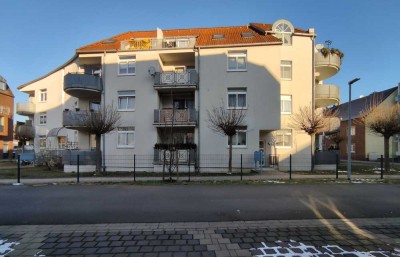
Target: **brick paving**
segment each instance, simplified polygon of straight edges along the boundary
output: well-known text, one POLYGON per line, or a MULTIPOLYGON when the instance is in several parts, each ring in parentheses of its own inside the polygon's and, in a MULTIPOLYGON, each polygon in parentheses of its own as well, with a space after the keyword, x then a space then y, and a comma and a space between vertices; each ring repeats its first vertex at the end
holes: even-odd
POLYGON ((372 256, 379 257, 400 256, 400 218, 382 219, 323 220, 257 221, 183 223, 149 223, 77 225, 34 225, 0 226, 0 256, 43 257, 51 256, 76 257, 80 256, 91 257, 99 256, 104 257, 178 257, 182 256, 195 257, 226 257, 231 256, 248 257, 252 256, 263 257, 301 257, 305 256, 334 257, 343 256, 347 257, 372 256))

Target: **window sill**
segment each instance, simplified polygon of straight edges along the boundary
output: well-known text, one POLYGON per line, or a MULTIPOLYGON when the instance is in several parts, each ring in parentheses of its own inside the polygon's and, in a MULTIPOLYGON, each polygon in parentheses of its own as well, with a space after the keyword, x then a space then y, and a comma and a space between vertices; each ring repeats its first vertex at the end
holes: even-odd
POLYGON ((227 69, 227 72, 247 72, 247 69, 233 69, 231 70, 227 69))
POLYGON ((136 73, 132 74, 118 74, 118 76, 136 76, 136 73))
MULTIPOLYGON (((234 148, 241 149, 247 149, 247 145, 232 145, 233 150, 234 148)), ((225 148, 229 149, 229 145, 225 148)))
POLYGON ((247 110, 247 107, 242 107, 238 108, 234 107, 227 107, 228 110, 247 110))
POLYGON ((118 149, 133 149, 136 147, 132 146, 122 146, 118 145, 117 148, 118 149))
POLYGON ((281 115, 291 115, 293 113, 289 112, 281 112, 281 115))
POLYGON ((292 78, 288 79, 290 78, 281 78, 281 81, 292 81, 292 78))
POLYGON ((119 112, 133 112, 136 110, 134 109, 118 109, 119 112))

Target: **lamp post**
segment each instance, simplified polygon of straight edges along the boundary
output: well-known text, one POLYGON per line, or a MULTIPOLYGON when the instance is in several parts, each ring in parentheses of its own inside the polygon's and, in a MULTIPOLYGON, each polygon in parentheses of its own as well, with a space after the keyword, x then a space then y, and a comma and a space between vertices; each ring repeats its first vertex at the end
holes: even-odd
POLYGON ((347 156, 347 174, 348 180, 352 181, 351 180, 351 88, 352 84, 353 84, 361 79, 360 78, 356 78, 348 82, 349 88, 349 93, 348 112, 348 137, 347 156))

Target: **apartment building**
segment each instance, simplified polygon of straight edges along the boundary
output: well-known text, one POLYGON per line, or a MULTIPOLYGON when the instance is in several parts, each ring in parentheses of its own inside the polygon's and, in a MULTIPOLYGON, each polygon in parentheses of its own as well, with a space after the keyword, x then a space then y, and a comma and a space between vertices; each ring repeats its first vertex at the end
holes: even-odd
MULTIPOLYGON (((324 85, 323 80, 335 75, 340 69, 341 58, 333 53, 323 54, 320 47, 315 46, 315 33, 313 28, 307 30, 296 28, 287 20, 279 20, 272 24, 252 23, 242 26, 179 29, 126 32, 77 49, 75 54, 70 60, 53 71, 18 88, 29 95, 29 102, 17 104, 17 113, 28 116, 33 123, 36 133, 34 144, 37 150, 48 148, 91 149, 95 146, 95 137, 83 131, 78 117, 84 112, 95 111, 103 105, 113 105, 121 113, 121 125, 118 130, 103 137, 102 144, 103 156, 123 156, 144 155, 153 156, 154 170, 157 170, 157 161, 163 158, 154 146, 165 143, 190 144, 195 145, 197 165, 202 168, 202 160, 209 156, 228 154, 228 139, 212 132, 207 123, 207 111, 222 105, 227 109, 241 109, 246 111, 245 123, 233 139, 233 154, 250 154, 262 148, 266 154, 310 154, 310 137, 302 131, 293 130, 288 124, 291 114, 301 106, 311 105, 317 108, 339 103, 339 87, 332 85, 324 85)), ((105 157, 104 165, 108 171, 113 169, 105 157)), ((181 161, 190 157, 182 153, 181 161)))
POLYGON ((13 125, 14 103, 14 96, 5 79, 0 75, 0 159, 5 159, 12 158, 13 146, 13 125))

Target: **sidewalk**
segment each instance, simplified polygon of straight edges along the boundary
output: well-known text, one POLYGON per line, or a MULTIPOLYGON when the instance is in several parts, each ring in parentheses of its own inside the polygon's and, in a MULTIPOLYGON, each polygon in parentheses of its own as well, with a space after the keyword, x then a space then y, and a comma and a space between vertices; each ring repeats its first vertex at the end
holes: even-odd
MULTIPOLYGON (((162 177, 142 177, 144 176, 134 178, 133 174, 128 177, 118 176, 120 177, 95 177, 97 176, 89 177, 80 177, 80 183, 132 183, 136 180, 137 182, 152 181, 162 181, 162 177)), ((243 175, 242 180, 245 181, 261 181, 267 183, 285 183, 281 180, 289 181, 289 173, 268 170, 256 175, 243 175)), ((68 178, 38 178, 33 179, 21 178, 21 183, 26 185, 45 184, 70 183, 77 183, 77 177, 70 177, 68 178)), ((234 175, 206 176, 193 176, 193 173, 190 178, 190 182, 211 181, 241 181, 241 176, 236 174, 234 175)), ((335 180, 336 176, 334 172, 328 175, 306 174, 292 174, 292 180, 296 182, 296 179, 306 179, 335 180)), ((373 175, 352 175, 352 180, 355 182, 373 180, 380 180, 380 174, 375 174, 373 175)), ((0 179, 0 185, 9 185, 17 182, 17 178, 13 179, 0 179)), ((189 180, 188 173, 182 173, 178 179, 175 175, 172 179, 184 182, 189 180)), ((400 174, 398 175, 384 175, 384 179, 400 179, 400 174)), ((339 179, 342 180, 347 178, 347 173, 339 173, 339 179)), ((168 179, 167 173, 164 179, 168 179)))
POLYGON ((326 257, 355 256, 374 256, 387 257, 400 255, 400 218, 386 218, 388 219, 298 220, 242 221, 230 222, 169 223, 137 223, 84 225, 86 224, 66 225, 36 225, 14 226, 0 226, 0 256, 63 256, 67 257, 80 256, 105 256, 120 257, 125 256, 148 257, 220 257, 237 256, 242 257, 257 256, 261 257, 290 256, 322 256, 326 257))

